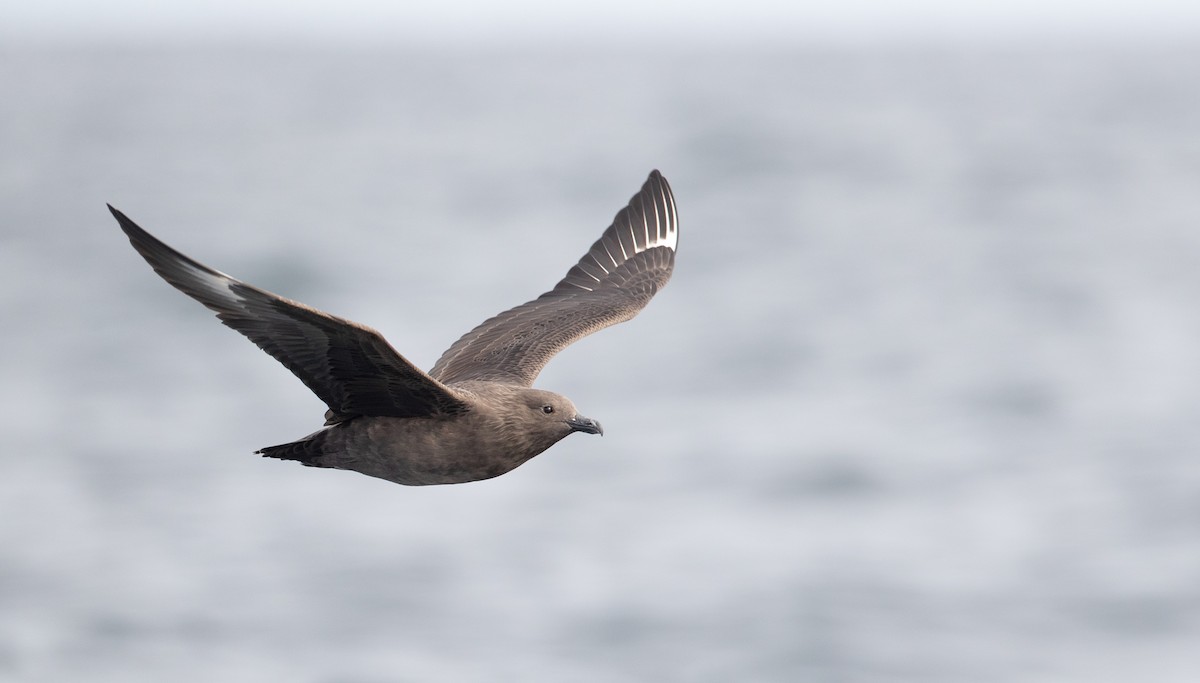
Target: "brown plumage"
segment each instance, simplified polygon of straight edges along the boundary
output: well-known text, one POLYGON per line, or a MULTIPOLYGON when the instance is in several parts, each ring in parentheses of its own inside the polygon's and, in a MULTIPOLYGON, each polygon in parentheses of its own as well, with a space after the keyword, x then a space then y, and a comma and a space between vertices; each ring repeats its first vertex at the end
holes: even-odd
POLYGON ((531 387, 539 372, 556 353, 582 337, 635 316, 670 279, 677 241, 677 217, 671 189, 659 172, 655 171, 594 245, 554 288, 533 300, 492 317, 455 342, 427 374, 407 361, 377 331, 246 284, 193 260, 154 238, 116 209, 109 207, 134 247, 164 280, 217 313, 218 318, 286 366, 328 406, 324 428, 297 441, 259 450, 265 456, 298 461, 309 466, 348 469, 407 485, 457 483, 494 477, 515 468, 574 431, 602 433, 599 423, 579 415, 569 398, 531 387))

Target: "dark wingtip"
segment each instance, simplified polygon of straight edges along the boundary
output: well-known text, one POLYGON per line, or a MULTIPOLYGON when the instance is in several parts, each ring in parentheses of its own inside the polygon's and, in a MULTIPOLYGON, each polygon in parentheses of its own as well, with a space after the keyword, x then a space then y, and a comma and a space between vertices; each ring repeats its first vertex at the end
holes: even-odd
POLYGON ((106 205, 123 230, 132 238, 133 233, 138 233, 145 232, 131 220, 122 212, 114 207, 110 204, 106 205))
POLYGON ((661 172, 657 169, 653 169, 647 178, 646 185, 656 185, 661 188, 665 188, 666 192, 670 193, 670 186, 668 182, 661 172))

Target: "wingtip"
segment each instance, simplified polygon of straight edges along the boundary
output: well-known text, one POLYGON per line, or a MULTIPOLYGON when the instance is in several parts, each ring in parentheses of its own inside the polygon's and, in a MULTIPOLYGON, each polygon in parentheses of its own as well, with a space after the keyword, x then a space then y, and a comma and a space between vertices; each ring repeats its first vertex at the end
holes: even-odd
POLYGON ((147 232, 130 219, 122 212, 111 205, 107 204, 110 211, 118 223, 123 232, 136 244, 139 239, 143 240, 149 236, 147 232))
POLYGON ((647 186, 653 186, 664 189, 667 194, 671 192, 669 183, 663 174, 657 169, 653 169, 648 176, 646 183, 647 186))
POLYGON ((111 205, 106 203, 106 205, 112 215, 116 219, 123 229, 127 229, 128 226, 133 224, 131 220, 122 212, 111 205))

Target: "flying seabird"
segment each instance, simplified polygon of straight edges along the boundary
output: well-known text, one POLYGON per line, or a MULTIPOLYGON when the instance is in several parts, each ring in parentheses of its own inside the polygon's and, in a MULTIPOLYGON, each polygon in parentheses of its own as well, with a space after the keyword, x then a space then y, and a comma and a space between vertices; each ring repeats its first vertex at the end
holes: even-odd
POLYGON ((634 317, 668 281, 672 272, 678 236, 676 205, 666 180, 656 169, 589 250, 549 292, 490 318, 454 342, 427 374, 406 360, 376 330, 259 289, 195 261, 155 238, 109 204, 110 210, 138 252, 166 282, 213 310, 224 324, 244 335, 290 370, 327 405, 324 428, 301 439, 255 451, 263 456, 296 461, 308 466, 351 470, 405 485, 453 484, 492 478, 512 470, 575 431, 602 435, 600 423, 580 415, 569 398, 531 386, 542 368, 559 351, 584 336, 634 317))

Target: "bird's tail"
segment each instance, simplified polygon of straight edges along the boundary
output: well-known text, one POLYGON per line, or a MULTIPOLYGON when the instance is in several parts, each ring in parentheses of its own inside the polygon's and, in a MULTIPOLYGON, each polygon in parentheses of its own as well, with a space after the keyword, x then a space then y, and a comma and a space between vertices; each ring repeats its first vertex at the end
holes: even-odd
POLYGON ((328 430, 323 429, 296 441, 262 448, 254 452, 265 457, 297 461, 306 466, 319 467, 331 467, 323 462, 325 436, 328 430))

